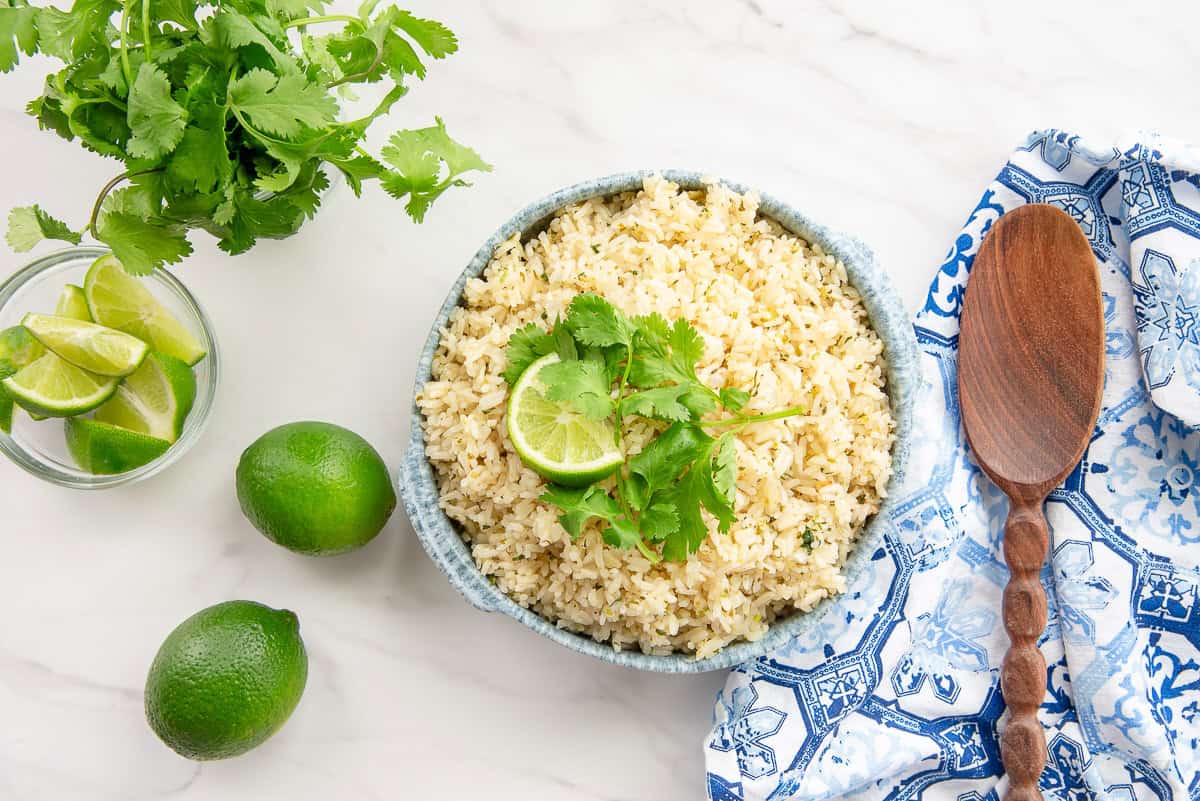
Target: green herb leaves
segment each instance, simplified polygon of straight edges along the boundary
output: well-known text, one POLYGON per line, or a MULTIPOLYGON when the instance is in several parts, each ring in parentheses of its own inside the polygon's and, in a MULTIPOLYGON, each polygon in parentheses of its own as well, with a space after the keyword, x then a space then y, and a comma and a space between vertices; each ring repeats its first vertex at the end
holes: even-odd
POLYGON ((441 119, 436 117, 436 124, 429 128, 400 131, 393 135, 382 152, 382 158, 395 170, 382 173, 382 181, 384 190, 397 199, 410 198, 405 209, 417 222, 422 221, 429 207, 444 191, 454 186, 470 186, 459 176, 472 171, 490 172, 491 166, 484 162, 475 151, 456 142, 450 138, 441 119))
POLYGON ((308 83, 303 75, 291 73, 278 76, 264 69, 256 68, 230 82, 228 89, 228 99, 231 110, 245 114, 256 130, 288 139, 294 138, 306 128, 318 128, 329 124, 337 110, 336 101, 323 87, 308 83))
POLYGON ((510 338, 507 351, 507 366, 503 374, 505 381, 510 385, 514 384, 529 365, 539 358, 555 351, 554 337, 534 324, 529 324, 514 332, 510 338))
MULTIPOLYGON (((458 50, 455 35, 440 23, 368 0, 353 15, 324 14, 324 0, 77 0, 69 10, 30 7, 25 0, 0 0, 0 71, 12 70, 22 54, 44 53, 67 62, 28 108, 42 128, 124 163, 124 170, 103 188, 84 230, 111 246, 130 271, 145 272, 184 257, 192 250, 186 234, 197 228, 211 233, 228 254, 242 253, 262 238, 287 237, 316 212, 333 170, 340 171, 357 196, 367 182, 378 181, 387 193, 405 200, 408 214, 419 223, 435 200, 452 187, 468 185, 465 175, 492 169, 475 151, 451 139, 440 117, 432 127, 396 132, 378 159, 362 148, 367 129, 407 92, 405 81, 426 76, 426 59, 441 59, 458 50), (366 116, 339 122, 341 85, 380 84, 378 102, 366 116), (115 202, 112 191, 133 178, 154 189, 134 208, 115 202)), ((45 237, 77 241, 80 234, 31 205, 10 218, 9 242, 26 250, 45 237)))
POLYGON ((670 323, 658 314, 630 319, 597 294, 576 295, 566 314, 549 332, 531 324, 518 329, 510 338, 504 380, 513 385, 532 361, 555 351, 561 360, 539 372, 547 399, 566 403, 595 420, 615 417, 614 426, 620 444, 622 420, 631 415, 669 423, 623 466, 611 491, 599 485, 573 489, 551 485, 541 499, 563 510, 558 520, 574 538, 592 518, 601 520, 603 541, 616 548, 637 547, 649 560, 683 561, 700 547, 708 533, 704 512, 715 518, 717 530, 726 534, 733 524, 737 474, 735 433, 746 425, 805 413, 800 407, 754 416, 737 415, 750 399, 749 393, 736 387, 713 391, 699 379, 696 368, 704 353, 704 341, 699 332, 683 319, 670 323), (705 420, 702 416, 719 408, 735 416, 705 420), (708 434, 705 428, 725 429, 718 437, 708 434))
POLYGON ((5 72, 11 71, 17 64, 19 57, 18 51, 31 56, 37 49, 36 9, 22 5, 16 7, 0 6, 0 71, 5 72))
POLYGON ((130 156, 140 159, 158 159, 170 152, 178 145, 183 136, 187 121, 187 111, 171 98, 171 86, 167 75, 155 65, 143 62, 140 66, 132 88, 129 94, 127 119, 132 135, 125 145, 130 156))
POLYGON ((11 210, 8 221, 7 242, 15 252, 29 252, 41 239, 59 240, 77 244, 82 240, 80 234, 71 230, 66 224, 50 216, 37 205, 26 207, 18 207, 11 210))

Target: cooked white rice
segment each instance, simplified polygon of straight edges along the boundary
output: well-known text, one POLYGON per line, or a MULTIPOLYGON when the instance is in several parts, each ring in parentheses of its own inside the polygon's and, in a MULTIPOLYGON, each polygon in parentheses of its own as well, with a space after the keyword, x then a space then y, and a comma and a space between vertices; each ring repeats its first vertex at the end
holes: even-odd
MULTIPOLYGON (((757 640, 774 620, 845 590, 842 566, 866 520, 877 510, 890 475, 894 424, 886 391, 882 345, 841 262, 757 215, 758 199, 712 183, 705 191, 684 192, 667 180, 652 176, 639 192, 581 202, 559 213, 546 230, 523 245, 516 236, 500 246, 480 279, 471 280, 441 336, 430 379, 419 394, 429 458, 437 473, 442 508, 458 523, 482 572, 512 598, 560 625, 622 648, 635 645, 648 653, 686 652, 703 659, 735 640, 757 640), (669 320, 685 318, 702 333, 707 347, 698 374, 709 386, 753 389, 747 414, 805 405, 808 415, 748 426, 737 437, 736 521, 728 534, 720 534, 706 512, 711 534, 685 563, 652 564, 637 551, 605 546, 595 520, 575 542, 561 526, 554 508, 539 501, 545 481, 522 463, 507 437, 504 421, 506 344, 513 330, 529 322, 547 324, 564 311, 576 293, 596 292, 631 316, 658 312, 669 320)), ((639 450, 654 430, 640 425, 624 436, 631 451, 639 450)))

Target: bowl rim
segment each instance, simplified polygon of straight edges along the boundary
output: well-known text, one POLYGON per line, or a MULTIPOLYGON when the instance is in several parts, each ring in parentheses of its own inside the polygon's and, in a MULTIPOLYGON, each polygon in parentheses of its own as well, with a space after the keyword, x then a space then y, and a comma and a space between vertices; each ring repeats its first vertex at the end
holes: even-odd
MULTIPOLYGON (((162 456, 140 467, 122 473, 109 475, 93 475, 67 472, 33 454, 10 435, 0 432, 0 451, 13 463, 31 475, 55 485, 72 489, 89 490, 107 489, 137 482, 157 474, 174 464, 194 446, 207 426, 214 406, 221 375, 219 348, 212 321, 196 298, 174 274, 164 268, 157 268, 148 278, 166 291, 185 308, 198 327, 207 353, 204 358, 210 378, 197 386, 197 395, 181 436, 162 456)), ((23 265, 0 283, 0 309, 4 308, 21 289, 44 278, 47 273, 77 262, 93 263, 97 259, 113 253, 107 246, 87 244, 60 249, 43 255, 23 265)))
MULTIPOLYGON (((583 200, 639 189, 648 176, 658 175, 686 189, 698 189, 714 181, 740 193, 754 191, 742 184, 698 171, 649 169, 614 174, 575 184, 549 194, 518 211, 484 242, 450 289, 425 342, 417 367, 410 413, 409 441, 397 478, 404 509, 425 551, 469 603, 484 611, 504 613, 538 633, 570 649, 613 664, 652 672, 689 674, 725 669, 766 655, 817 625, 846 594, 824 599, 808 612, 797 612, 771 625, 760 640, 734 642, 711 656, 699 660, 683 653, 651 655, 636 649, 618 651, 610 644, 563 628, 532 610, 521 606, 483 576, 455 525, 439 507, 436 480, 425 450, 423 420, 415 398, 431 375, 432 361, 448 316, 460 303, 465 283, 483 272, 498 246, 517 233, 524 237, 541 229, 561 208, 583 200)), ((912 409, 920 384, 916 334, 888 275, 878 265, 871 250, 856 238, 831 230, 769 194, 755 191, 760 200, 759 213, 842 260, 850 281, 860 293, 872 325, 883 342, 888 363, 888 391, 896 424, 892 475, 880 510, 868 521, 842 569, 848 588, 872 557, 889 525, 891 509, 907 469, 912 429, 912 409)))

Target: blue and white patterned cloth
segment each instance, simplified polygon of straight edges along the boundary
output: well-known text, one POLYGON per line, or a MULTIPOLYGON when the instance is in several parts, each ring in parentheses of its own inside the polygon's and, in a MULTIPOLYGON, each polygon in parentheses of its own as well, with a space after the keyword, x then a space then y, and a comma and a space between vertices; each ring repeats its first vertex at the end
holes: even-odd
POLYGON ((874 558, 815 629, 769 656, 735 669, 718 699, 713 730, 706 741, 707 785, 711 801, 855 798, 936 801, 995 801, 1005 789, 997 740, 1005 722, 997 675, 1008 642, 998 617, 1006 577, 999 542, 1008 502, 973 463, 961 431, 956 389, 956 348, 964 286, 981 240, 1001 214, 1027 202, 1056 204, 1077 219, 1099 259, 1106 321, 1107 363, 1103 410, 1083 462, 1050 497, 1051 559, 1042 576, 1050 601, 1049 626, 1040 646, 1048 666, 1048 692, 1039 713, 1047 728, 1048 764, 1039 781, 1048 800, 1200 799, 1200 428, 1200 253, 1200 152, 1153 136, 1126 148, 1097 147, 1060 131, 1036 132, 1015 153, 973 211, 940 270, 915 324, 925 380, 909 474, 874 558))

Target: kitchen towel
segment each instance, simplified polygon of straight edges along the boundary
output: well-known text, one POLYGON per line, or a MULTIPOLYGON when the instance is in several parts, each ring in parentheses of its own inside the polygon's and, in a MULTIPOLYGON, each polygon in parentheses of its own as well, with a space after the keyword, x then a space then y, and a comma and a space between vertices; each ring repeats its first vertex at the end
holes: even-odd
POLYGON ((999 545, 1008 502, 973 463, 961 429, 956 388, 956 347, 964 288, 979 244, 1000 215, 1024 203, 1048 203, 1066 210, 1086 233, 1099 263, 1106 324, 1107 360, 1103 406, 1094 437, 1079 466, 1047 502, 1052 554, 1041 576, 1049 597, 1049 625, 1040 646, 1048 666, 1048 691, 1039 713, 1046 727, 1048 761, 1039 783, 1047 799, 1180 800, 1200 798, 1200 428, 1200 243, 1200 151, 1150 135, 1126 147, 1102 147, 1054 130, 1034 133, 1013 155, 984 194, 951 248, 915 321, 924 377, 910 467, 874 557, 814 628, 771 655, 735 669, 717 700, 713 727, 704 744, 711 801, 855 798, 859 800, 994 801, 1006 790, 997 740, 1006 722, 997 676, 1008 642, 998 614, 1007 573, 999 545))

